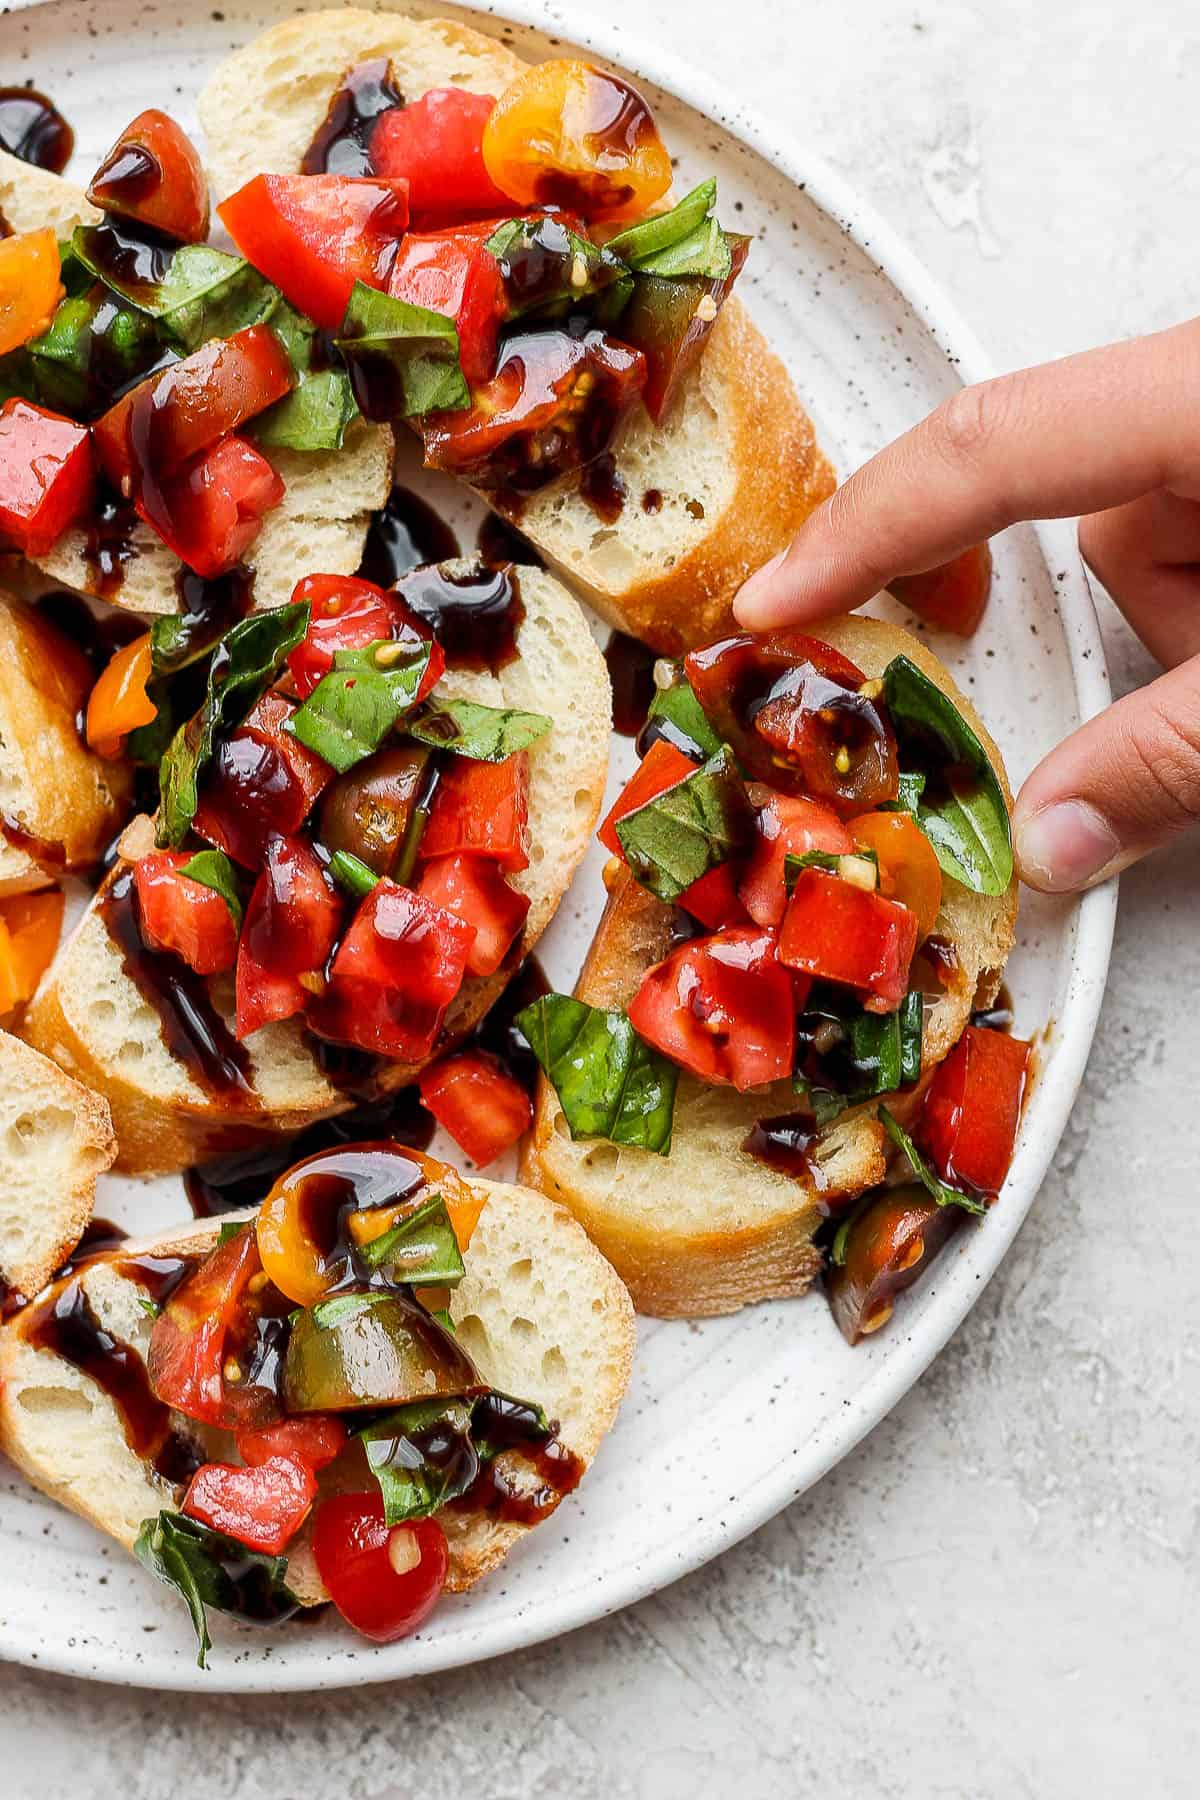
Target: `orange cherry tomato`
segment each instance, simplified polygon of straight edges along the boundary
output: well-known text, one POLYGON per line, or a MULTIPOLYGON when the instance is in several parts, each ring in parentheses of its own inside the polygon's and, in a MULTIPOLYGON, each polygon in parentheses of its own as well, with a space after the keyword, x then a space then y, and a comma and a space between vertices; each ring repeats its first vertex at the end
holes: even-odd
POLYGON ((45 331, 64 292, 60 278, 61 264, 58 242, 53 229, 46 228, 0 240, 0 356, 19 348, 45 331))
POLYGON ((31 999, 57 948, 60 936, 65 902, 63 893, 57 888, 42 892, 13 896, 0 902, 0 1015, 5 1015, 31 999))
POLYGON ((396 1143, 336 1145, 302 1160, 277 1181, 260 1209, 256 1228, 261 1262, 271 1281, 290 1299, 302 1306, 315 1305, 352 1270, 354 1249, 362 1249, 436 1194, 444 1200, 460 1249, 466 1249, 484 1204, 453 1167, 396 1143))
POLYGON ((931 843, 908 813, 876 811, 849 820, 847 828, 860 847, 874 851, 878 859, 880 891, 884 896, 908 907, 917 916, 920 939, 925 939, 933 929, 941 904, 943 876, 931 843))
POLYGON ((101 757, 111 759, 119 755, 128 732, 153 721, 158 709, 148 695, 147 686, 152 674, 150 633, 146 633, 118 650, 104 669, 92 690, 87 706, 86 735, 89 746, 101 757))
POLYGON ((483 157, 488 174, 497 187, 521 205, 558 205, 589 218, 617 218, 643 214, 668 192, 672 178, 671 162, 646 101, 629 83, 577 59, 556 59, 529 68, 505 90, 488 119, 483 135, 483 157))

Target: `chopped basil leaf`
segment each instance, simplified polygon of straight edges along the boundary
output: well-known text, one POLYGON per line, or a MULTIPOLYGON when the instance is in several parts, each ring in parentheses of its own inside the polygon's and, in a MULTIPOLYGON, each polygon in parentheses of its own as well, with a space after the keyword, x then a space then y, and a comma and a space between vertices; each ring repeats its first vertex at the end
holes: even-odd
POLYGON ((513 709, 500 709, 465 699, 458 698, 428 702, 405 722, 405 731, 423 743, 453 752, 473 760, 499 762, 527 748, 551 730, 553 721, 547 716, 513 709))
POLYGON ((394 1410, 358 1432, 371 1472, 378 1482, 383 1500, 386 1525, 390 1527, 433 1514, 448 1501, 467 1491, 479 1472, 479 1458, 470 1437, 472 1409, 469 1401, 457 1399, 414 1402, 394 1410))
POLYGON ((682 670, 682 664, 674 664, 675 678, 668 687, 657 688, 647 713, 647 738, 664 737, 682 751, 703 762, 720 750, 722 741, 710 724, 682 670))
MULTIPOLYGON (((790 897, 799 874, 806 868, 816 868, 847 880, 851 880, 851 869, 846 865, 865 864, 875 869, 875 885, 878 886, 878 853, 872 849, 863 848, 851 853, 832 853, 816 850, 799 855, 787 853, 784 863, 785 889, 790 897)), ((856 872, 865 876, 865 868, 856 872)), ((860 880, 853 885, 863 885, 860 880)))
POLYGON ((200 245, 185 245, 176 251, 161 289, 163 305, 157 316, 159 328, 165 338, 188 354, 213 338, 226 338, 238 331, 270 320, 281 300, 280 292, 246 260, 200 245))
POLYGON ((355 282, 336 343, 346 359, 356 402, 367 417, 387 421, 400 417, 415 417, 434 410, 461 409, 470 406, 470 393, 460 365, 458 332, 452 319, 355 282))
POLYGON ((898 792, 895 800, 883 803, 878 810, 885 811, 903 811, 915 814, 926 785, 926 778, 923 774, 900 772, 898 779, 898 792))
POLYGON ((673 902, 708 871, 731 858, 752 841, 754 829, 750 805, 731 750, 725 745, 697 771, 616 822, 616 832, 632 874, 645 887, 663 901, 673 902))
POLYGON ((507 302, 508 319, 559 310, 612 287, 616 283, 629 284, 624 263, 608 249, 599 247, 570 229, 558 217, 546 216, 533 219, 513 218, 502 223, 483 246, 498 262, 507 302))
POLYGON ((900 1086, 910 1085, 919 1079, 922 1067, 924 1006, 920 992, 913 991, 907 993, 898 1010, 900 1041, 900 1086))
POLYGON ((60 279, 67 296, 74 298, 86 292, 93 284, 94 278, 91 271, 77 255, 70 239, 59 240, 60 266, 60 279))
POLYGON ((374 752, 413 703, 429 662, 430 648, 428 641, 411 651, 386 639, 361 649, 336 651, 333 666, 289 721, 288 730, 341 774, 374 752))
POLYGON ((687 238, 708 219, 716 204, 717 183, 715 178, 709 178, 694 189, 669 211, 643 220, 627 228, 609 240, 607 247, 611 253, 634 267, 640 266, 644 260, 658 255, 687 238))
POLYGON ((519 1014, 515 1021, 556 1092, 573 1139, 598 1137, 665 1155, 669 1153, 678 1068, 640 1038, 623 1012, 601 1010, 566 995, 552 994, 539 999, 519 1014))
POLYGON ((797 1022, 799 1057, 793 1085, 796 1092, 808 1100, 818 1126, 824 1127, 847 1108, 910 1084, 920 1076, 923 1027, 923 1006, 919 992, 907 995, 898 1010, 885 1014, 868 1013, 855 998, 824 986, 814 992, 797 1022))
POLYGON ((232 916, 235 928, 240 930, 244 910, 240 892, 237 872, 229 857, 224 852, 214 849, 206 849, 196 854, 179 870, 182 875, 218 892, 225 901, 232 916))
POLYGON ((160 349, 153 323, 141 313, 121 305, 103 285, 94 282, 83 295, 65 298, 56 309, 46 331, 27 345, 32 380, 43 403, 53 403, 77 416, 93 416, 107 407, 115 394, 147 372, 159 357, 160 349))
POLYGON ((373 890, 380 878, 369 866, 351 853, 339 850, 330 857, 330 872, 338 882, 356 896, 362 898, 373 890))
POLYGON ((428 1286, 454 1286, 464 1277, 465 1266, 445 1204, 440 1195, 434 1195, 419 1208, 380 1236, 359 1249, 359 1259, 373 1269, 385 1268, 392 1283, 428 1286))
POLYGON ((733 259, 729 238, 714 218, 708 218, 686 236, 659 252, 641 259, 637 265, 638 275, 651 275, 663 278, 698 277, 707 281, 726 282, 732 273, 733 259))
POLYGON ((877 1116, 895 1145, 902 1151, 913 1173, 940 1206, 955 1205, 972 1214, 983 1215, 987 1209, 980 1200, 943 1182, 932 1172, 909 1135, 899 1124, 885 1106, 877 1108, 877 1116))
POLYGON ((1014 872, 1008 807, 989 758, 980 741, 949 698, 906 656, 897 656, 888 666, 883 676, 884 694, 903 758, 923 763, 928 782, 917 808, 917 820, 929 838, 942 870, 974 892, 997 896, 1006 890, 1014 872))
POLYGON ((137 1303, 150 1318, 157 1319, 161 1310, 161 1304, 148 1296, 139 1294, 136 1298, 137 1303))
POLYGON ((180 1514, 163 1510, 156 1518, 144 1520, 134 1546, 135 1555, 149 1571, 181 1594, 189 1611, 198 1642, 198 1666, 204 1668, 211 1643, 205 1609, 210 1606, 261 1623, 281 1622, 294 1614, 302 1604, 286 1585, 287 1559, 252 1551, 239 1541, 180 1514))
POLYGON ((345 370, 328 369, 300 376, 298 386, 254 420, 251 429, 256 440, 266 448, 284 448, 305 452, 341 449, 347 431, 360 412, 345 370))
POLYGON ((221 1224, 218 1234, 217 1247, 221 1246, 236 1237, 250 1225, 252 1221, 242 1220, 240 1221, 226 1221, 221 1224))
POLYGON ((861 1216, 874 1203, 876 1196, 874 1190, 869 1190, 848 1208, 835 1234, 830 1247, 830 1259, 835 1266, 843 1267, 847 1259, 850 1234, 861 1216))
POLYGON ((310 1316, 315 1326, 321 1331, 333 1329, 359 1314, 385 1302, 390 1297, 384 1292, 342 1294, 319 1303, 310 1310, 310 1316))
POLYGON ((226 634, 209 670, 205 700, 198 713, 178 730, 161 762, 160 775, 161 800, 158 831, 159 847, 174 847, 182 841, 197 810, 199 781, 210 760, 218 736, 235 729, 265 691, 292 650, 304 639, 310 609, 300 602, 250 616, 226 634))
POLYGON ((456 1328, 452 1316, 448 1308, 430 1309, 430 1316, 448 1332, 454 1335, 456 1328))

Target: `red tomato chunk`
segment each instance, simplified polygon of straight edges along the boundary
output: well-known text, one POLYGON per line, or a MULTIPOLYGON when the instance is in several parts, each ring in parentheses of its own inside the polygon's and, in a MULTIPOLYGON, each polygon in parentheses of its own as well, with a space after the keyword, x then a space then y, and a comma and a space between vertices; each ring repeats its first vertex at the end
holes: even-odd
POLYGON ((325 1499, 317 1510, 313 1543, 314 1555, 322 1582, 339 1613, 360 1633, 380 1643, 392 1642, 416 1630, 435 1606, 444 1586, 449 1562, 445 1534, 435 1519, 420 1519, 391 1529, 386 1525, 382 1497, 376 1492, 338 1494, 325 1499))
POLYGON ((528 867, 527 837, 528 817, 528 758, 523 752, 495 764, 454 756, 440 773, 429 820, 421 842, 421 856, 427 861, 443 856, 466 852, 494 859, 503 870, 514 871, 528 867))
POLYGON ((482 134, 496 102, 492 96, 475 94, 459 88, 436 88, 429 90, 410 105, 384 113, 371 134, 370 149, 371 165, 380 176, 407 179, 412 218, 430 223, 485 213, 508 214, 511 204, 489 177, 482 157, 482 134))
POLYGON ((342 898, 310 845, 302 839, 274 835, 267 840, 264 866, 247 909, 237 957, 237 1037, 242 1039, 265 1024, 295 1016, 304 1010, 340 932, 344 910, 342 898))
POLYGON ((751 927, 741 927, 684 943, 648 972, 627 1013, 638 1035, 705 1082, 730 1085, 742 1091, 790 1076, 793 1063, 796 1007, 803 997, 777 956, 776 933, 751 927))
POLYGON ((475 937, 468 954, 467 970, 470 975, 487 976, 496 973, 524 926, 530 904, 529 898, 510 886, 496 862, 484 856, 456 853, 427 862, 416 885, 419 893, 475 929, 475 937))
POLYGON ((286 697, 271 691, 262 698, 239 729, 217 745, 210 774, 204 783, 193 829, 246 868, 261 868, 270 836, 295 834, 333 774, 324 760, 299 743, 284 727, 297 709, 286 697))
MULTIPOLYGON (((366 648, 378 642, 393 641, 409 644, 415 651, 431 634, 396 595, 356 577, 316 574, 303 577, 292 592, 293 602, 309 604, 310 622, 303 642, 289 655, 288 666, 301 699, 306 698, 332 669, 336 652, 366 648)), ((445 660, 441 646, 432 641, 429 664, 413 703, 426 697, 444 672, 445 660)))
POLYGON ((141 932, 147 947, 176 955, 199 975, 209 976, 233 967, 237 954, 238 931, 227 901, 214 889, 181 873, 191 858, 191 852, 158 851, 142 858, 134 868, 141 932))
POLYGON ((0 532, 27 555, 36 557, 49 551, 60 537, 91 510, 94 490, 94 470, 92 450, 87 429, 21 399, 11 397, 0 409, 0 532))
POLYGON ((477 1167, 484 1168, 519 1140, 532 1124, 532 1108, 526 1092, 495 1058, 483 1052, 465 1052, 438 1063, 423 1073, 418 1084, 422 1102, 477 1167))
POLYGON ((434 1047, 445 1011, 462 986, 474 929, 414 891, 385 878, 364 898, 334 957, 326 992, 309 1007, 309 1018, 317 1032, 334 1040, 404 1061, 423 1061, 434 1047))
POLYGON ((238 1540, 249 1548, 269 1554, 281 1554, 306 1518, 318 1489, 312 1469, 289 1457, 279 1455, 250 1468, 218 1463, 203 1464, 192 1479, 183 1502, 182 1513, 238 1540))
POLYGON ((943 1180, 990 1195, 998 1194, 1010 1166, 1028 1076, 1030 1044, 998 1032, 968 1025, 958 1043, 937 1070, 927 1095, 919 1135, 943 1180))
POLYGON ((599 827, 597 834, 600 842, 614 855, 623 857, 623 851, 615 829, 618 822, 656 797, 695 773, 699 765, 663 737, 655 741, 599 827))
POLYGON ((489 381, 495 371, 499 326, 507 307, 499 264, 483 245, 494 229, 493 221, 481 226, 467 226, 428 235, 409 233, 403 241, 390 276, 389 292, 396 297, 454 319, 459 337, 461 366, 467 382, 473 386, 489 381))
POLYGON ((814 867, 800 873, 787 908, 780 936, 780 961, 809 976, 848 985, 866 995, 866 1010, 881 1012, 894 1010, 906 995, 909 969, 917 940, 917 918, 909 909, 814 867))

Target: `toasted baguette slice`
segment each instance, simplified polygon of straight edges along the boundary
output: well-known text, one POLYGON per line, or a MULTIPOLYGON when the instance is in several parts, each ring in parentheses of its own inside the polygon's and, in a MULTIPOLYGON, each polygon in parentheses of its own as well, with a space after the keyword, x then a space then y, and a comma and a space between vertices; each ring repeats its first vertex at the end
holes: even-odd
MULTIPOLYGON (((566 1211, 526 1188, 474 1179, 471 1184, 487 1201, 466 1256, 466 1275, 451 1297, 450 1310, 459 1338, 491 1386, 540 1403, 560 1425, 562 1442, 588 1465, 612 1425, 628 1383, 636 1335, 630 1299, 618 1278, 566 1211)), ((0 1445, 36 1487, 131 1549, 144 1519, 178 1506, 183 1494, 128 1447, 117 1408, 105 1391, 77 1367, 25 1340, 20 1314, 0 1330, 0 1445)), ((206 1221, 123 1246, 116 1258, 87 1264, 80 1278, 101 1325, 142 1357, 154 1324, 143 1303, 145 1293, 127 1259, 142 1255, 203 1257, 217 1243, 218 1221, 206 1221)), ((478 1513, 446 1514, 451 1592, 467 1589, 497 1564, 527 1528, 478 1513)), ((289 1553, 289 1581, 308 1605, 326 1599, 310 1550, 302 1537, 289 1553)), ((207 1455, 229 1455, 229 1438, 178 1417, 180 1429, 201 1441, 207 1455)))
POLYGON ((77 725, 78 687, 57 664, 55 646, 47 640, 35 611, 0 590, 0 896, 43 887, 65 870, 91 867, 99 858, 125 816, 132 782, 128 768, 96 757, 82 743, 77 725))
MULTIPOLYGON (((885 1135, 875 1115, 877 1102, 846 1113, 819 1137, 811 1151, 812 1179, 777 1173, 743 1151, 742 1144, 755 1121, 795 1111, 796 1101, 787 1082, 750 1094, 702 1084, 684 1074, 679 1083, 672 1148, 667 1158, 601 1141, 573 1141, 550 1083, 541 1081, 522 1175, 568 1205, 626 1282, 640 1311, 667 1317, 728 1312, 755 1300, 803 1293, 821 1264, 811 1240, 828 1207, 880 1181, 885 1171, 885 1135)), ((944 991, 927 1011, 923 1059, 926 1072, 943 1058, 961 1034, 973 1005, 991 1003, 1015 937, 1017 882, 998 898, 977 895, 947 877, 935 933, 951 943, 958 962, 944 991)), ((662 958, 670 946, 672 912, 617 866, 610 900, 575 992, 590 1004, 614 1009, 628 1006, 647 968, 662 958)), ((815 630, 870 675, 880 675, 895 655, 905 653, 952 698, 985 746, 1010 807, 1011 796, 999 751, 971 705, 935 655, 897 626, 855 615, 825 622, 815 630)), ((902 1117, 916 1104, 910 1094, 892 1107, 902 1117)))
MULTIPOLYGON (((265 1027, 247 1040, 259 1104, 251 1110, 218 1104, 163 1042, 158 1017, 131 980, 100 913, 104 889, 60 952, 25 1020, 24 1033, 39 1049, 108 1097, 120 1145, 119 1167, 134 1173, 165 1172, 271 1132, 293 1131, 350 1103, 321 1075, 302 1030, 293 1022, 265 1027)), ((554 728, 530 750, 530 866, 513 880, 531 899, 522 948, 530 950, 554 913, 584 852, 597 818, 606 780, 611 694, 604 662, 578 605, 553 577, 537 569, 519 571, 525 617, 517 635, 518 658, 497 674, 456 671, 447 673, 438 691, 547 714, 554 728)), ((488 978, 468 979, 446 1019, 447 1041, 468 1032, 502 991, 510 970, 488 978)), ((210 984, 214 1002, 227 1021, 233 1018, 232 980, 227 976, 210 984)), ((394 1064, 386 1072, 386 1086, 397 1089, 416 1078, 417 1067, 394 1064)), ((126 846, 132 858, 150 845, 126 846)))
POLYGON ((87 199, 84 190, 65 178, 26 162, 4 151, 0 151, 0 210, 14 234, 52 227, 59 239, 69 238, 78 225, 97 223, 102 215, 87 199))
POLYGON ((0 1032, 0 1288, 9 1293, 36 1294, 77 1244, 92 1215, 97 1177, 112 1165, 117 1149, 107 1105, 101 1098, 63 1073, 54 1063, 7 1032, 0 1032))
MULTIPOLYGON (((536 495, 520 515, 520 529, 607 621, 671 655, 713 636, 731 622, 732 599, 747 574, 786 544, 812 509, 833 490, 834 478, 786 371, 735 298, 726 305, 701 358, 661 426, 637 407, 615 449, 616 467, 629 499, 616 526, 603 522, 568 480, 536 495)), ((526 62, 500 43, 456 22, 350 9, 305 14, 273 26, 231 56, 212 76, 198 102, 214 184, 225 195, 261 172, 295 173, 344 73, 367 59, 389 57, 400 92, 411 102, 430 88, 449 85, 497 95, 525 68, 526 62)))

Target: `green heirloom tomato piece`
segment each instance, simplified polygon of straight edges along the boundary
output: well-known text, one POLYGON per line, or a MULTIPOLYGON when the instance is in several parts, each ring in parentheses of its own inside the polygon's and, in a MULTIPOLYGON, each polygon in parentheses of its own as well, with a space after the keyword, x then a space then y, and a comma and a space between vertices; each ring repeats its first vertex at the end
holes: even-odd
POLYGON ((483 1385, 470 1359, 454 1339, 416 1301, 401 1293, 346 1295, 297 1315, 289 1340, 283 1375, 283 1397, 288 1413, 356 1410, 461 1396, 476 1391, 483 1385))

